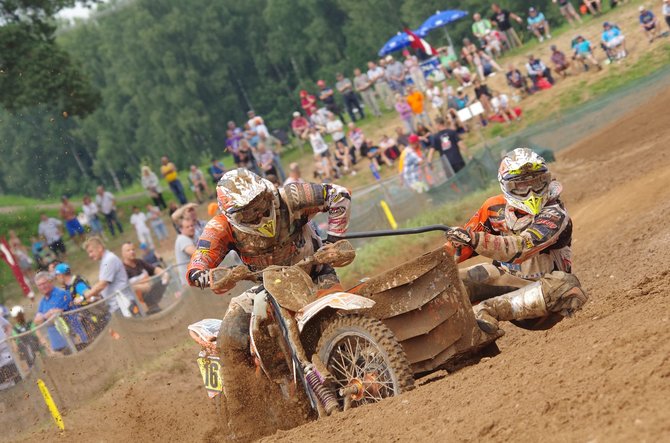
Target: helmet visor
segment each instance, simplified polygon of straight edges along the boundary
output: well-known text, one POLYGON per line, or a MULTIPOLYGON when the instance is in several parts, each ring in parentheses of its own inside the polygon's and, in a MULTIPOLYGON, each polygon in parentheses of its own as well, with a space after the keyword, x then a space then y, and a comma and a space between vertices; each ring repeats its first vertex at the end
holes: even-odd
POLYGON ((275 223, 276 213, 274 205, 274 198, 272 192, 264 192, 258 196, 246 206, 232 213, 227 213, 228 217, 232 224, 243 232, 270 237, 274 237, 276 228, 275 223))
POLYGON ((508 193, 521 197, 527 196, 530 192, 534 192, 540 194, 546 191, 551 180, 551 175, 547 172, 541 172, 530 175, 526 175, 513 179, 504 181, 503 185, 508 193))

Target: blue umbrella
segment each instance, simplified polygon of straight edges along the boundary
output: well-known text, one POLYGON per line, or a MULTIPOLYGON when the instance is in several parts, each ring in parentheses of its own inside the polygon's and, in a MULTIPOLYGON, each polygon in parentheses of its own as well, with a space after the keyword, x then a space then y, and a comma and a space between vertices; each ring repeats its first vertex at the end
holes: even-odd
POLYGON ((446 11, 438 11, 424 22, 415 33, 423 38, 432 30, 446 25, 461 19, 469 14, 467 11, 457 10, 448 10, 446 11))
POLYGON ((401 49, 410 45, 409 36, 403 32, 399 32, 386 42, 383 47, 379 50, 378 55, 383 57, 393 52, 401 49))

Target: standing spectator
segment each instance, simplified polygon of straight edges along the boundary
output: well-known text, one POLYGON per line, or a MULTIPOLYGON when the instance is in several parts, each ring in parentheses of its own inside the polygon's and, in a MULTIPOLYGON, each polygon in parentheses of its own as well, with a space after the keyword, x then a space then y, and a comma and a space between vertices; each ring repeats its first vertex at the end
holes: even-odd
POLYGON ((166 209, 167 207, 166 203, 162 195, 162 191, 163 191, 158 178, 154 172, 147 166, 142 166, 141 171, 142 175, 141 180, 142 187, 147 191, 154 204, 155 205, 162 209, 166 209))
POLYGON ((445 172, 448 179, 462 169, 465 165, 465 161, 462 156, 461 150, 468 152, 466 147, 460 138, 456 130, 447 127, 445 120, 440 117, 436 119, 437 132, 433 135, 433 145, 429 151, 428 156, 428 164, 432 163, 432 159, 435 152, 439 154, 445 172))
POLYGON ((310 124, 308 120, 304 117, 297 110, 293 114, 293 119, 291 124, 291 128, 296 137, 303 143, 309 136, 309 130, 310 124))
POLYGON ((198 202, 201 203, 208 197, 209 193, 209 189, 204 173, 195 165, 191 165, 189 173, 189 180, 192 184, 195 195, 198 202))
POLYGON ((301 106, 305 112, 307 117, 311 117, 317 111, 316 98, 315 96, 310 94, 305 90, 301 90, 300 93, 301 102, 301 106))
POLYGON ((425 77, 420 65, 417 57, 413 55, 407 49, 403 51, 403 55, 405 58, 404 63, 405 70, 409 75, 415 87, 421 91, 425 91, 426 87, 426 82, 425 77))
POLYGON ((323 174, 325 178, 329 178, 331 175, 332 166, 330 160, 330 155, 328 146, 316 128, 312 127, 310 130, 309 139, 314 155, 315 160, 320 166, 323 174))
POLYGON ((510 22, 510 18, 516 21, 521 25, 524 21, 517 15, 507 10, 500 8, 498 4, 493 3, 491 6, 493 13, 491 20, 501 32, 503 32, 510 47, 513 48, 523 46, 515 30, 510 22))
POLYGON ((537 11, 535 7, 529 7, 529 15, 527 19, 528 29, 537 37, 540 42, 544 42, 544 38, 551 39, 550 26, 543 13, 538 11, 537 11))
POLYGON ((444 101, 442 97, 442 93, 439 87, 432 80, 428 80, 427 83, 426 94, 431 103, 432 107, 438 115, 441 115, 443 112, 444 101))
MULTIPOLYGON (((242 132, 239 128, 230 129, 230 128, 226 132, 226 151, 232 155, 234 163, 239 167, 242 167, 239 153, 240 147, 240 143, 243 137, 242 132)), ((229 122, 229 128, 231 123, 235 126, 233 122, 229 122)))
POLYGON ((211 158, 211 164, 208 170, 213 182, 214 186, 216 186, 218 182, 225 172, 225 168, 222 162, 215 158, 211 158))
POLYGON ((115 234, 114 224, 118 229, 119 233, 123 233, 123 228, 117 216, 115 201, 115 198, 112 193, 106 191, 102 185, 96 189, 96 205, 100 208, 100 212, 104 215, 108 228, 113 238, 115 234))
POLYGON ((567 72, 571 65, 564 53, 558 49, 556 45, 551 45, 552 54, 550 58, 554 66, 554 70, 558 73, 564 78, 567 76, 567 72))
POLYGON ((281 161, 280 154, 282 150, 282 144, 280 140, 272 135, 264 133, 260 133, 259 138, 259 142, 263 143, 268 151, 272 154, 273 158, 273 166, 275 170, 277 175, 281 181, 285 180, 286 176, 282 166, 281 161))
POLYGON ((88 221, 91 231, 92 235, 103 235, 103 229, 102 224, 99 217, 99 209, 96 203, 92 201, 90 196, 86 193, 83 197, 83 204, 82 209, 88 221))
POLYGON ((19 358, 27 363, 29 367, 33 366, 36 356, 40 353, 41 347, 39 340, 34 331, 35 327, 34 322, 26 319, 23 307, 16 305, 11 310, 11 316, 13 320, 12 332, 12 336, 23 335, 17 338, 17 342, 19 358))
POLYGON ((424 94, 412 85, 408 86, 408 95, 406 99, 411 108, 414 115, 415 122, 417 123, 421 122, 427 126, 431 124, 430 120, 426 112, 424 104, 425 99, 424 94))
POLYGON ((327 123, 326 128, 327 133, 331 135, 334 143, 341 142, 347 147, 347 142, 344 130, 344 126, 342 120, 336 118, 335 114, 330 113, 328 119, 329 119, 327 123))
POLYGON ((272 153, 268 150, 263 142, 260 142, 257 147, 258 159, 258 163, 260 167, 263 174, 266 178, 271 175, 277 176, 277 172, 274 166, 274 158, 272 153))
POLYGON ((386 77, 392 90, 396 93, 405 94, 405 68, 403 64, 393 58, 394 57, 390 55, 386 57, 386 77))
MULTIPOLYGON (((35 277, 35 282, 39 291, 44 295, 39 303, 37 312, 33 322, 38 325, 57 317, 65 312, 76 308, 70 295, 67 291, 54 286, 51 274, 47 272, 41 271, 35 277)), ((47 327, 47 333, 52 351, 67 354, 69 353, 68 343, 58 330, 54 322, 47 327)), ((74 314, 70 316, 63 314, 63 319, 80 338, 82 343, 86 343, 88 339, 77 317, 74 314)))
POLYGON ((625 46, 625 37, 618 26, 613 25, 608 22, 604 22, 603 27, 604 29, 601 38, 605 51, 607 52, 610 59, 614 58, 619 59, 625 58, 627 54, 625 46))
POLYGON ((60 216, 63 220, 66 228, 71 239, 79 246, 80 246, 83 241, 85 233, 84 229, 77 218, 76 209, 66 196, 62 196, 61 199, 60 216))
POLYGON ((56 256, 60 260, 65 259, 66 248, 62 238, 62 232, 61 230, 62 222, 54 218, 49 217, 43 213, 41 215, 41 221, 38 226, 38 235, 44 239, 49 248, 56 256))
POLYGON ((639 6, 639 21, 642 29, 648 39, 649 43, 652 43, 654 39, 659 36, 659 25, 658 20, 653 13, 644 6, 639 6))
POLYGON ((140 210, 138 206, 133 206, 132 209, 133 212, 130 218, 130 222, 135 228, 138 240, 141 243, 148 243, 153 249, 154 245, 153 240, 149 229, 146 223, 148 219, 146 215, 142 212, 140 210))
POLYGON ((670 28, 670 0, 663 0, 662 11, 666 24, 667 24, 668 28, 670 28))
MULTIPOLYGON (((196 243, 195 230, 195 225, 191 219, 185 217, 181 219, 180 226, 180 233, 177 237, 175 244, 175 258, 178 269, 179 278, 182 285, 187 285, 186 272, 186 265, 190 262, 191 256, 196 251, 196 243)), ((199 245, 201 247, 206 248, 205 243, 209 243, 205 240, 202 240, 203 244, 199 245)))
POLYGON ((475 13, 473 16, 473 23, 471 27, 473 33, 479 40, 481 46, 485 46, 486 42, 486 37, 492 30, 492 26, 491 22, 487 19, 482 19, 481 14, 475 13))
POLYGON ((122 261, 132 289, 135 293, 138 299, 145 303, 147 309, 146 313, 151 314, 160 311, 158 304, 164 293, 169 278, 169 274, 164 272, 163 268, 151 264, 143 260, 136 257, 135 245, 130 242, 122 244, 122 261), (150 277, 161 275, 161 284, 150 277))
POLYGON ((342 96, 349 116, 352 122, 356 120, 355 112, 358 111, 361 119, 365 118, 364 112, 353 89, 353 84, 349 78, 345 78, 342 73, 337 73, 336 76, 337 81, 335 86, 342 96))
POLYGON ((558 3, 561 15, 565 17, 571 27, 575 26, 574 25, 574 21, 577 21, 580 25, 583 21, 575 9, 571 1, 572 0, 551 0, 555 3, 558 3))
POLYGON ((339 107, 336 102, 333 89, 327 86, 324 80, 318 80, 316 85, 320 88, 319 99, 330 113, 337 115, 341 121, 344 121, 341 111, 339 107))
POLYGON ((368 61, 368 67, 367 76, 374 86, 375 92, 379 98, 385 105, 387 109, 391 109, 393 105, 393 94, 386 78, 386 75, 384 67, 373 62, 374 61, 368 61))
POLYGON ((181 223, 181 219, 184 218, 191 220, 194 224, 195 239, 199 238, 203 231, 207 222, 199 219, 196 210, 198 206, 194 203, 190 203, 183 206, 176 211, 171 217, 175 223, 179 226, 181 223))
POLYGON ((401 161, 402 167, 400 172, 401 184, 419 193, 425 192, 429 186, 421 179, 421 168, 423 161, 417 151, 420 152, 420 138, 415 134, 411 134, 408 139, 408 145, 403 150, 401 156, 401 161))
POLYGON ((593 55, 591 46, 590 42, 580 35, 576 37, 573 48, 574 49, 573 58, 579 60, 584 64, 585 70, 588 70, 588 66, 585 61, 588 61, 595 65, 600 71, 602 68, 598 61, 597 61, 593 55))
POLYGON ((410 106, 407 101, 402 95, 398 93, 395 97, 396 99, 395 108, 407 130, 408 134, 414 131, 414 114, 410 106))
POLYGON ((147 204, 147 216, 155 235, 160 245, 168 236, 167 229, 162 219, 162 214, 160 210, 157 206, 152 206, 151 204, 147 204))
POLYGON ((538 89, 538 81, 542 78, 546 78, 549 83, 553 85, 554 84, 554 80, 551 74, 551 71, 541 60, 537 59, 532 54, 528 56, 528 62, 526 65, 527 72, 536 89, 538 89))
MULTIPOLYGON (((33 268, 33 261, 27 247, 22 242, 14 230, 9 230, 7 242, 12 253, 16 259, 20 268, 27 286, 30 287, 30 278, 32 278, 33 268)), ((30 293, 26 295, 31 299, 35 298, 31 288, 30 293)))
POLYGON ((513 64, 509 64, 507 73, 505 75, 507 80, 507 84, 514 89, 520 90, 528 94, 532 94, 528 86, 526 77, 513 64))
POLYGON ((129 318, 137 308, 134 305, 133 298, 129 292, 129 283, 127 274, 122 262, 118 256, 106 249, 104 243, 100 237, 90 237, 85 243, 85 248, 89 257, 93 260, 100 262, 99 273, 99 280, 86 294, 86 298, 90 300, 100 295, 105 299, 109 307, 111 313, 121 310, 122 315, 129 318))
POLYGON ((304 181, 301 177, 301 173, 298 162, 294 162, 289 165, 289 175, 285 182, 284 181, 284 186, 289 184, 296 183, 304 183, 304 181))
POLYGON ((183 186, 180 180, 179 181, 177 170, 174 164, 170 162, 167 156, 163 156, 161 159, 161 163, 162 165, 160 169, 161 174, 165 179, 167 181, 170 188, 177 199, 182 205, 187 203, 187 198, 186 198, 183 186))
POLYGON ((373 113, 373 115, 377 117, 381 116, 381 112, 373 89, 374 84, 364 72, 363 74, 359 68, 355 68, 353 72, 354 74, 354 79, 353 81, 355 90, 360 94, 365 105, 369 111, 373 113))

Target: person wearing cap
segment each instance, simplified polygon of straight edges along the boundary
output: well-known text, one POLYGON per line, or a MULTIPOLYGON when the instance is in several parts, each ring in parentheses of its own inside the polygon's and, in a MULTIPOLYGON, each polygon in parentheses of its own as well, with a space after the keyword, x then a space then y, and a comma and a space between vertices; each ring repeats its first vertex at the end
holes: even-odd
POLYGON ((69 294, 74 304, 79 305, 85 304, 86 301, 93 301, 91 300, 87 300, 86 295, 87 291, 91 288, 89 283, 82 277, 78 275, 72 274, 70 266, 66 263, 60 263, 55 266, 54 273, 56 279, 64 288, 69 294))
POLYGON ((570 61, 569 61, 564 53, 558 49, 556 45, 551 45, 550 50, 551 48, 552 54, 550 59, 554 66, 554 70, 561 75, 564 79, 567 75, 567 72, 571 65, 570 61))
POLYGON ((22 306, 16 305, 11 309, 10 314, 13 323, 11 333, 15 338, 18 350, 19 359, 27 363, 29 367, 32 367, 37 354, 40 353, 41 347, 40 342, 37 336, 34 332, 35 328, 33 321, 26 319, 24 310, 22 306))
POLYGON ((648 9, 644 6, 639 6, 639 22, 648 40, 651 44, 659 35, 659 27, 658 20, 654 14, 648 9))
POLYGON ((352 122, 356 121, 356 110, 360 114, 360 118, 364 120, 365 116, 364 111, 353 89, 353 85, 352 81, 341 73, 337 73, 336 76, 337 81, 335 85, 336 89, 339 91, 343 98, 347 112, 352 122))
POLYGON ((399 159, 399 168, 401 183, 419 194, 427 190, 427 185, 421 178, 421 168, 423 161, 420 155, 421 150, 420 139, 416 134, 410 134, 408 138, 409 144, 403 150, 399 159))
POLYGON ((545 17, 543 13, 538 11, 535 7, 529 7, 529 15, 527 19, 528 29, 537 37, 540 42, 544 42, 544 38, 551 39, 550 28, 549 24, 545 17))
POLYGON ((372 112, 374 116, 378 117, 382 115, 373 89, 374 82, 370 80, 367 74, 361 72, 360 68, 355 68, 353 72, 354 76, 353 83, 355 91, 360 95, 367 109, 372 112))
POLYGON ((534 85, 536 90, 538 89, 538 81, 542 78, 546 78, 549 83, 553 85, 554 84, 554 80, 551 74, 551 69, 545 65, 542 61, 538 59, 531 53, 528 57, 528 61, 526 65, 526 68, 529 76, 534 85))
POLYGON ((340 109, 335 99, 334 93, 333 89, 326 85, 326 82, 323 80, 318 80, 317 85, 319 89, 319 99, 327 110, 332 113, 338 116, 341 121, 344 121, 344 119, 340 109))
POLYGON ((627 56, 627 52, 625 46, 625 37, 618 26, 612 24, 606 21, 603 25, 603 31, 601 35, 601 41, 603 46, 610 59, 621 59, 627 56))
POLYGON ((300 94, 301 106, 305 113, 307 117, 311 117, 317 110, 316 101, 316 97, 310 94, 305 90, 301 90, 299 94, 300 94))
POLYGON ((297 110, 293 114, 293 118, 291 124, 291 128, 296 137, 303 142, 308 139, 309 128, 310 124, 308 120, 304 117, 297 110))
POLYGON ((574 25, 574 21, 577 21, 580 25, 583 21, 575 9, 571 1, 569 0, 551 0, 555 3, 558 3, 560 12, 566 19, 571 27, 575 26, 574 25))

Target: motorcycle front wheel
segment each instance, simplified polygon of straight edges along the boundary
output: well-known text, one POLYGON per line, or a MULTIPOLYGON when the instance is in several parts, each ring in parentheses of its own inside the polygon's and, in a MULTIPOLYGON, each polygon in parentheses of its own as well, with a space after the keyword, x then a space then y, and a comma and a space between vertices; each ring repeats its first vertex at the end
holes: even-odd
MULTIPOLYGON (((414 380, 410 366, 402 346, 398 343, 391 330, 379 320, 356 315, 350 315, 335 319, 325 329, 318 343, 317 350, 319 357, 335 380, 339 388, 357 387, 358 391, 352 398, 351 407, 377 402, 385 398, 396 396, 413 388, 414 380)), ((338 399, 342 405, 345 401, 338 393, 338 399)))

